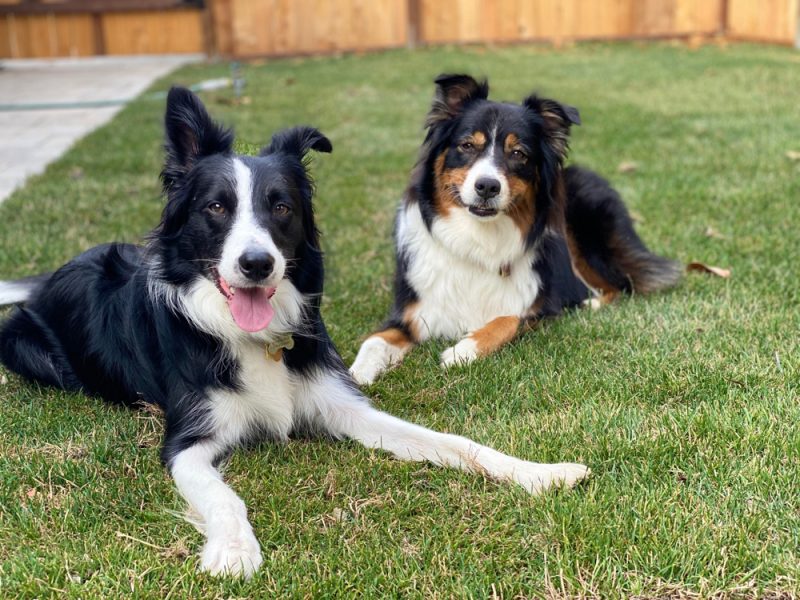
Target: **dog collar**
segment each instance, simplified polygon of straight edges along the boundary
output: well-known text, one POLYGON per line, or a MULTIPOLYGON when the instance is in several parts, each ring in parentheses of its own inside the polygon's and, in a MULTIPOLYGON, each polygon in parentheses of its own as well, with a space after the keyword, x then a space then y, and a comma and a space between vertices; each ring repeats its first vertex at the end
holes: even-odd
POLYGON ((278 362, 282 359, 283 349, 290 350, 294 347, 294 341, 291 333, 287 333, 273 341, 266 344, 265 350, 266 352, 266 356, 276 362, 278 362))

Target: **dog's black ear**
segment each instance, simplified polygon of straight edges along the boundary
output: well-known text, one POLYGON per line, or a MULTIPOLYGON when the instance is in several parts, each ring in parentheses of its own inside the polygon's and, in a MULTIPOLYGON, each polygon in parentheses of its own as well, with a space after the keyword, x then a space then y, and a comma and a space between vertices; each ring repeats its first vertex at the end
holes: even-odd
POLYGON ((561 160, 565 157, 568 149, 568 142, 571 126, 581 124, 578 108, 563 104, 551 99, 542 98, 534 94, 524 100, 523 105, 543 118, 545 134, 548 138, 548 142, 561 160))
POLYGON ((199 158, 219 153, 230 153, 234 139, 232 131, 219 125, 211 119, 199 98, 188 89, 180 87, 172 87, 168 93, 165 120, 166 142, 165 141, 166 157, 162 178, 165 191, 171 189, 177 180, 184 176, 199 158))
POLYGON ((333 148, 329 139, 317 129, 309 126, 297 126, 280 131, 273 135, 270 144, 261 151, 261 156, 278 153, 285 153, 303 159, 309 150, 330 153, 333 148))
POLYGON ((487 80, 479 82, 470 76, 463 74, 441 74, 434 81, 436 88, 434 99, 426 120, 426 127, 431 127, 443 121, 449 120, 457 116, 470 102, 488 98, 489 88, 487 80))

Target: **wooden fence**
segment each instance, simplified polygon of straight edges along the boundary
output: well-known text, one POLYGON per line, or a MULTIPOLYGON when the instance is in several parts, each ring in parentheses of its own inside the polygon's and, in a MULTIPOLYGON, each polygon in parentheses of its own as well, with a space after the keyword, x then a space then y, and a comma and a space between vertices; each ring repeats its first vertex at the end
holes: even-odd
POLYGON ((798 0, 204 0, 0 0, 0 58, 196 52, 241 58, 361 51, 441 43, 507 43, 533 41, 556 43, 571 40, 653 38, 722 35, 732 38, 795 45, 798 40, 798 0))

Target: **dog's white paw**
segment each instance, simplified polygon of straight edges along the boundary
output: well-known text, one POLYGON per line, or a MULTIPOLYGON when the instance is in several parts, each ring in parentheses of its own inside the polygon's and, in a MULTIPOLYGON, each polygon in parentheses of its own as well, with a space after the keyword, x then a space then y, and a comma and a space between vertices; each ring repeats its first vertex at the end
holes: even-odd
POLYGON ((351 366, 349 370, 352 377, 359 386, 371 385, 376 379, 381 372, 381 370, 367 361, 360 361, 357 359, 351 366))
POLYGON ((213 575, 230 575, 250 578, 257 570, 262 562, 262 558, 258 541, 253 534, 249 524, 245 522, 228 523, 229 527, 227 531, 222 531, 214 535, 210 535, 202 551, 200 569, 213 575))
POLYGON ((597 297, 588 298, 582 302, 583 306, 591 309, 592 310, 598 310, 603 307, 603 303, 600 298, 597 297))
POLYGON ((358 385, 371 385, 379 375, 401 360, 403 355, 403 350, 386 342, 382 337, 373 336, 365 340, 360 349, 355 360, 350 368, 351 375, 358 385))
POLYGON ((457 344, 444 350, 441 355, 440 365, 444 368, 448 368, 452 366, 469 364, 478 358, 477 343, 472 339, 468 337, 458 342, 457 344))
POLYGON ((553 487, 561 487, 568 488, 573 486, 578 482, 588 477, 591 472, 585 465, 574 463, 540 464, 521 461, 513 470, 512 479, 532 494, 539 494, 553 487))

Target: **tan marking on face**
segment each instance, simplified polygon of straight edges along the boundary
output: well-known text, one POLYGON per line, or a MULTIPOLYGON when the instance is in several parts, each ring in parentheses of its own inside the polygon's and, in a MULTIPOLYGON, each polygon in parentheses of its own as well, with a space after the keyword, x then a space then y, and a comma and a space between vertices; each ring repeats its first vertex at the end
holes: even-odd
POLYGON ((524 151, 516 134, 510 133, 506 138, 504 145, 504 151, 507 156, 513 151, 518 150, 524 151))
POLYGON ((506 212, 519 230, 522 236, 526 236, 534 222, 535 216, 535 197, 537 189, 537 184, 523 179, 513 175, 508 175, 507 178, 510 194, 511 202, 506 212))
POLYGON ((486 142, 486 137, 484 133, 479 131, 472 132, 471 138, 464 141, 469 141, 475 145, 477 149, 481 149, 485 146, 486 142))
POLYGON ((476 342, 478 356, 485 356, 494 352, 502 346, 512 340, 516 335, 520 325, 520 318, 515 316, 505 316, 496 318, 483 327, 469 335, 476 342))
POLYGON ((419 324, 416 317, 419 304, 419 302, 413 302, 406 306, 403 312, 402 321, 411 333, 411 341, 416 342, 420 340, 420 335, 419 324))
POLYGON ((384 340, 388 344, 403 349, 408 348, 412 343, 411 341, 405 333, 399 329, 395 328, 390 328, 373 334, 373 337, 378 337, 384 340))
POLYGON ((447 149, 443 153, 438 156, 434 164, 435 187, 434 192, 434 207, 437 213, 442 216, 447 216, 450 210, 460 206, 457 196, 461 187, 466 179, 469 169, 468 167, 461 167, 453 169, 445 169, 444 165, 447 153, 447 149))

